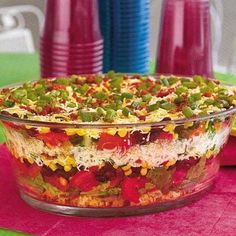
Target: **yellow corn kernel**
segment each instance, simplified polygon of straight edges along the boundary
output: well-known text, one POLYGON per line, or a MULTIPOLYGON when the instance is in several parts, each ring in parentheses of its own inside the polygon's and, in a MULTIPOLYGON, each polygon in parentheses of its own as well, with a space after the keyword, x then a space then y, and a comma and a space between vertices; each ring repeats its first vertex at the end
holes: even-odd
POLYGON ((117 130, 112 128, 109 128, 107 131, 107 133, 113 136, 116 134, 117 130))
POLYGON ((57 162, 59 165, 64 166, 65 165, 65 161, 58 159, 57 162))
POLYGON ((72 129, 65 129, 65 131, 68 136, 72 136, 77 134, 77 129, 76 129, 70 128, 72 129))
POLYGON ((115 163, 113 166, 114 169, 118 169, 118 167, 115 163))
POLYGON ((39 133, 42 134, 46 134, 50 132, 50 128, 48 127, 40 127, 39 129, 39 133))
POLYGON ((219 122, 217 123, 215 123, 214 126, 216 130, 220 130, 221 128, 221 123, 219 122))
POLYGON ((131 165, 130 164, 126 164, 128 165, 122 167, 123 170, 126 171, 130 170, 131 169, 131 165))
POLYGON ((118 131, 118 135, 123 138, 124 137, 127 135, 128 131, 127 129, 119 129, 118 131))
POLYGON ((192 122, 187 122, 185 123, 184 124, 184 128, 186 129, 193 126, 194 123, 192 122))
POLYGON ((167 124, 165 128, 163 130, 167 132, 173 132, 176 126, 175 124, 167 124))
POLYGON ((35 161, 31 158, 30 158, 28 159, 27 159, 30 164, 33 164, 34 162, 35 161))
POLYGON ((68 183, 68 182, 65 178, 61 177, 60 176, 59 181, 62 186, 66 186, 68 183))
POLYGON ((233 100, 232 103, 234 105, 236 105, 236 100, 233 100))
POLYGON ((142 176, 145 176, 147 173, 147 168, 142 168, 140 172, 142 176))
POLYGON ((177 133, 173 133, 173 139, 176 140, 180 137, 179 136, 177 133))
POLYGON ((151 127, 149 126, 142 128, 142 132, 145 133, 149 133, 151 131, 151 127))
POLYGON ((147 168, 148 167, 148 163, 146 161, 142 161, 141 165, 143 168, 147 168))
POLYGON ((214 151, 210 150, 208 150, 205 155, 207 159, 211 158, 214 154, 214 151))
POLYGON ((124 172, 126 177, 127 176, 128 176, 132 174, 132 170, 130 169, 124 172))
POLYGON ((55 164, 51 162, 49 165, 49 168, 53 171, 55 171, 57 168, 56 164, 55 164))
POLYGON ((75 159, 71 158, 73 157, 69 157, 66 159, 66 163, 69 165, 75 165, 75 159))
POLYGON ((72 166, 70 165, 66 165, 65 167, 64 165, 64 169, 67 173, 68 172, 72 169, 72 166))
POLYGON ((171 160, 167 162, 165 166, 168 167, 169 167, 175 164, 176 162, 176 160, 171 160))
POLYGON ((78 131, 76 132, 79 136, 83 136, 86 135, 86 130, 81 128, 76 130, 78 131))
POLYGON ((34 127, 27 125, 25 125, 26 130, 27 129, 30 129, 34 127))

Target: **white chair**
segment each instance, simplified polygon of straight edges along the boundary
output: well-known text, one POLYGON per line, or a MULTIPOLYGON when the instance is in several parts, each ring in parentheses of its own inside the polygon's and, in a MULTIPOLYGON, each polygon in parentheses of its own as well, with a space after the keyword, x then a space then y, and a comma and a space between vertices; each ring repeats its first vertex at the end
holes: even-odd
POLYGON ((32 13, 36 16, 38 20, 39 28, 41 28, 43 23, 44 16, 41 10, 35 6, 27 5, 20 6, 16 6, 3 8, 0 8, 0 17, 2 24, 0 28, 0 52, 13 52, 18 53, 22 52, 31 53, 35 52, 35 48, 33 43, 33 39, 31 31, 25 27, 25 19, 23 13, 32 13))

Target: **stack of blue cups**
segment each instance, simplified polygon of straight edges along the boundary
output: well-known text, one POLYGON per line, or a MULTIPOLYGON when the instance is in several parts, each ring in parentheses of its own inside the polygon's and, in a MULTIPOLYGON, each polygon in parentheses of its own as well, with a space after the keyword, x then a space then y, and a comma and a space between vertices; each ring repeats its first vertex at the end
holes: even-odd
POLYGON ((105 46, 104 73, 112 69, 118 72, 135 73, 140 73, 144 74, 149 72, 149 58, 150 24, 150 0, 100 0, 100 6, 106 2, 106 7, 110 4, 109 12, 104 13, 105 5, 100 11, 100 19, 102 32, 104 37, 105 46), (105 19, 107 15, 109 19, 105 19), (106 58, 110 58, 110 60, 106 60, 106 58))
POLYGON ((100 0, 98 1, 99 5, 99 9, 100 25, 100 29, 103 36, 104 42, 104 46, 103 65, 103 72, 106 72, 112 69, 112 62, 111 64, 112 58, 112 50, 111 46, 112 40, 111 42, 112 26, 112 17, 111 4, 112 0, 100 0))

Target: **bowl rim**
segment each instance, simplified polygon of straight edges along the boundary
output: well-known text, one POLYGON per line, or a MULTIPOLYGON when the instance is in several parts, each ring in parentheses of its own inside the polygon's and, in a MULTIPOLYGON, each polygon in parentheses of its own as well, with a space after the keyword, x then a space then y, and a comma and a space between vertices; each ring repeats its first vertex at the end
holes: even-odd
MULTIPOLYGON (((215 118, 219 118, 231 116, 236 115, 236 106, 219 112, 218 112, 199 117, 191 118, 184 118, 169 120, 165 120, 154 122, 148 122, 126 123, 107 123, 85 122, 81 123, 71 122, 59 122, 41 121, 29 119, 24 119, 5 114, 0 113, 0 121, 7 122, 15 123, 35 127, 46 127, 62 129, 79 128, 97 129, 114 128, 137 128, 150 126, 153 127, 162 127, 168 125, 166 124, 182 125, 186 123, 196 122, 209 120, 215 118)), ((31 83, 36 82, 41 79, 37 79, 39 80, 24 81, 17 83, 15 83, 0 87, 0 91, 6 88, 12 88, 17 87, 25 83, 31 83)), ((155 76, 157 79, 161 76, 168 77, 173 76, 180 77, 179 75, 165 74, 156 74, 150 76, 155 76)), ((212 80, 215 81, 219 81, 221 85, 228 87, 236 87, 235 85, 226 82, 222 82, 218 80, 212 80)), ((187 76, 180 76, 182 77, 191 79, 193 77, 187 76)), ((52 80, 56 78, 56 77, 52 78, 47 78, 48 80, 52 80)), ((129 73, 122 73, 125 74, 132 75, 129 73)), ((145 75, 150 75, 149 73, 145 75)), ((87 75, 82 75, 85 76, 87 75)))

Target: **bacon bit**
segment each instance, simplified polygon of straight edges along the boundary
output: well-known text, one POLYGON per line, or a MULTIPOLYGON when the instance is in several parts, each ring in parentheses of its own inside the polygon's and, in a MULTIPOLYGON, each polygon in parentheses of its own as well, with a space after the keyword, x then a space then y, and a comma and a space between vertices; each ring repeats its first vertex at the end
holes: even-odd
POLYGON ((146 116, 139 116, 139 120, 145 121, 146 120, 146 116))
POLYGON ((202 94, 204 95, 203 96, 207 97, 211 97, 212 95, 212 93, 210 92, 206 92, 202 94))
POLYGON ((78 77, 75 82, 76 84, 81 85, 83 84, 83 81, 78 79, 78 77))
POLYGON ((145 95, 149 93, 147 90, 142 90, 140 94, 143 95, 145 95))
POLYGON ((72 113, 68 116, 73 120, 76 120, 78 118, 78 114, 72 113))
POLYGON ((55 90, 66 90, 66 86, 64 85, 63 85, 52 83, 51 86, 52 84, 52 89, 55 90))
POLYGON ((80 97, 79 98, 75 92, 73 94, 73 98, 75 98, 78 103, 82 103, 82 99, 80 97))
POLYGON ((164 97, 170 94, 174 91, 174 88, 171 88, 167 90, 162 90, 158 92, 157 96, 162 98, 163 97, 164 97))
POLYGON ((140 79, 141 77, 141 75, 137 74, 134 75, 130 78, 133 79, 140 79))
POLYGON ((89 75, 86 79, 87 83, 94 83, 95 81, 95 76, 93 75, 89 75))
POLYGON ((35 112, 32 108, 25 106, 21 105, 20 108, 23 109, 24 109, 32 113, 36 113, 35 112))

